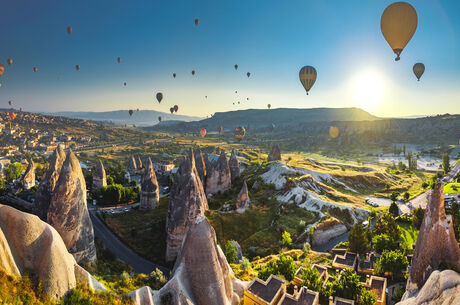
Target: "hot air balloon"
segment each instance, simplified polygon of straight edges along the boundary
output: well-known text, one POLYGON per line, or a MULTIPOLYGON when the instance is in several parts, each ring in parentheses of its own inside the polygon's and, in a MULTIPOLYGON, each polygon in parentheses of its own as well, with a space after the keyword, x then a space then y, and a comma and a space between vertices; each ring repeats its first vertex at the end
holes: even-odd
POLYGON ((234 105, 235 105, 234 101, 233 104, 234 105))
POLYGON ((124 86, 128 85, 126 84, 128 83, 124 82, 124 86))
POLYGON ((381 30, 385 39, 397 56, 394 60, 399 61, 401 53, 413 36, 416 30, 418 21, 417 13, 413 6, 406 2, 396 2, 389 5, 384 11, 381 17, 381 30))
POLYGON ((250 72, 247 72, 247 77, 249 78, 251 74, 250 72))
POLYGON ((17 114, 13 112, 14 113, 9 113, 9 116, 10 120, 14 121, 13 120, 17 117, 17 114))
POLYGON ((415 63, 413 67, 413 71, 415 75, 416 76, 418 81, 419 81, 425 70, 425 67, 423 63, 415 63))
POLYGON ((249 100, 249 98, 246 99, 249 100))
POLYGON ((173 73, 173 78, 176 78, 176 73, 173 73))
POLYGON ((170 109, 170 113, 173 114, 174 112, 174 108, 172 106, 170 109))
POLYGON ((11 100, 7 103, 11 106, 12 105, 12 101, 11 100))
POLYGON ((1 63, 0 65, 0 76, 3 75, 4 71, 4 67, 1 63))
POLYGON ((139 108, 137 108, 137 112, 139 112, 139 108))
POLYGON ((267 107, 269 110, 271 108, 271 104, 268 104, 267 107))
POLYGON ((300 81, 305 89, 308 96, 308 93, 310 89, 311 89, 315 82, 317 77, 317 73, 315 68, 311 66, 305 66, 300 69, 299 76, 300 81))
POLYGON ((219 134, 221 134, 223 130, 223 127, 222 126, 218 126, 217 130, 219 134))
POLYGON ((245 136, 246 130, 243 126, 239 126, 234 129, 234 132, 235 138, 241 141, 245 136))
POLYGON ((72 27, 68 26, 70 27, 67 27, 67 33, 70 35, 72 32, 72 27))
POLYGON ((34 72, 37 72, 38 70, 37 66, 36 68, 35 66, 33 69, 34 72))
POLYGON ((199 19, 195 19, 195 21, 194 21, 196 26, 198 26, 199 22, 199 19))
POLYGON ((207 96, 204 97, 207 99, 207 96))
POLYGON ((237 103, 240 104, 239 100, 237 103))
POLYGON ((206 129, 202 128, 200 131, 200 134, 202 138, 204 138, 207 132, 206 129))
POLYGON ((195 70, 192 70, 191 74, 192 72, 192 75, 195 75, 195 70))
POLYGON ((236 63, 234 66, 235 70, 237 70, 238 69, 238 65, 236 63))
POLYGON ((76 65, 75 67, 78 72, 80 68, 80 65, 76 65))
POLYGON ((237 94, 237 91, 235 91, 235 94, 237 94))
POLYGON ((8 65, 12 65, 13 61, 12 59, 7 59, 7 61, 8 65))
POLYGON ((118 57, 117 60, 118 63, 121 63, 121 57, 118 57))
POLYGON ((177 113, 178 109, 179 109, 178 105, 174 105, 174 107, 173 108, 176 113, 177 113))
POLYGON ((339 135, 339 131, 338 127, 334 126, 330 126, 329 133, 332 138, 337 138, 339 135))
POLYGON ((130 109, 129 111, 129 115, 132 116, 133 112, 134 111, 130 109))
POLYGON ((23 112, 23 108, 21 106, 19 110, 21 111, 19 112, 23 112))
POLYGON ((160 115, 158 118, 159 122, 161 122, 162 118, 160 115))
POLYGON ((163 93, 159 92, 156 94, 156 98, 159 103, 161 103, 161 102, 163 98, 163 93))

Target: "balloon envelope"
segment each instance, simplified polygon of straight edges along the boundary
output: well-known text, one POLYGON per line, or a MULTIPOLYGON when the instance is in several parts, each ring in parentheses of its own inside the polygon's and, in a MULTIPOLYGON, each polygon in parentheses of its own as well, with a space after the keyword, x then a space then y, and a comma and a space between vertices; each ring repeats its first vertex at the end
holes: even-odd
POLYGON ((413 6, 406 2, 396 2, 389 5, 384 11, 381 17, 381 31, 385 39, 397 56, 394 60, 399 61, 401 53, 413 36, 417 28, 418 19, 416 11, 413 6))
POLYGON ((178 105, 174 105, 173 109, 174 109, 175 112, 177 112, 179 108, 178 105))
POLYGON ((129 115, 132 116, 133 112, 133 110, 129 110, 129 115))
POLYGON ((271 104, 268 104, 267 107, 269 110, 271 108, 271 104))
POLYGON ((118 57, 117 60, 118 63, 121 63, 121 57, 118 57))
POLYGON ((7 103, 10 105, 12 105, 12 101, 11 100, 7 103))
POLYGON ((234 129, 234 134, 236 139, 241 140, 245 137, 246 130, 243 126, 239 126, 234 129))
POLYGON ((205 130, 204 128, 200 130, 200 134, 202 138, 204 138, 207 132, 206 129, 205 130))
POLYGON ((158 118, 159 122, 161 122, 162 118, 160 115, 158 118))
POLYGON ((171 106, 170 111, 171 114, 174 113, 174 108, 172 107, 171 106))
POLYGON ((176 78, 176 73, 173 73, 173 77, 176 78))
POLYGON ((234 66, 235 70, 237 70, 238 69, 238 65, 236 63, 234 66))
POLYGON ((72 32, 72 27, 68 26, 70 27, 67 27, 67 33, 70 35, 72 32))
POLYGON ((199 23, 199 19, 195 19, 194 23, 195 21, 195 25, 198 25, 199 23))
POLYGON ((299 74, 299 78, 301 83, 306 91, 308 96, 309 89, 310 90, 311 89, 315 82, 317 77, 317 72, 315 68, 311 66, 305 66, 300 69, 299 74))
POLYGON ((218 133, 221 134, 223 130, 223 127, 221 126, 220 125, 217 129, 218 133))
POLYGON ((80 65, 76 65, 75 67, 77 71, 80 69, 80 65))
POLYGON ((4 71, 4 67, 1 63, 0 65, 0 76, 3 75, 4 71))
POLYGON ((247 77, 249 78, 251 74, 250 72, 247 72, 247 77))
POLYGON ((163 98, 163 93, 159 92, 156 94, 156 98, 159 103, 161 103, 161 102, 163 98))
POLYGON ((337 138, 339 135, 339 131, 338 127, 334 126, 330 126, 329 133, 332 138, 337 138))
POLYGON ((38 70, 37 66, 36 68, 35 66, 33 69, 34 72, 37 72, 38 70))
POLYGON ((13 61, 12 59, 8 59, 7 61, 8 65, 12 65, 13 61))
POLYGON ((191 74, 192 72, 192 75, 195 75, 195 70, 192 70, 191 74))
POLYGON ((425 67, 423 63, 416 63, 413 67, 413 71, 418 80, 419 81, 425 70, 425 67))

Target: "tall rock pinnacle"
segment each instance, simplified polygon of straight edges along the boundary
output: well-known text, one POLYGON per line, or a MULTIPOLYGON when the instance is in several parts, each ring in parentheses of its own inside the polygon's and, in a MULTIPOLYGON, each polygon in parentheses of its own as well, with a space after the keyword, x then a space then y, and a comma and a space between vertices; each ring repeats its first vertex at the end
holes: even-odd
POLYGON ((239 160, 238 159, 236 155, 234 150, 232 149, 231 155, 229 159, 229 166, 231 174, 231 180, 233 181, 240 176, 239 160))
POLYGON ((30 159, 26 170, 22 178, 23 179, 24 189, 28 190, 29 189, 34 186, 35 186, 35 168, 34 163, 32 159, 30 159))
POLYGON ((150 158, 149 158, 144 171, 142 178, 141 184, 140 201, 140 205, 139 210, 150 210, 154 209, 157 205, 159 201, 159 188, 157 180, 152 162, 150 158))
POLYGON ((224 150, 221 150, 221 153, 217 161, 212 162, 209 170, 207 170, 206 189, 206 194, 215 194, 219 192, 223 192, 227 190, 231 187, 231 174, 226 155, 224 150))
POLYGON ((103 164, 101 160, 98 160, 95 170, 95 171, 93 174, 93 186, 92 184, 93 189, 97 189, 107 185, 106 174, 103 164))

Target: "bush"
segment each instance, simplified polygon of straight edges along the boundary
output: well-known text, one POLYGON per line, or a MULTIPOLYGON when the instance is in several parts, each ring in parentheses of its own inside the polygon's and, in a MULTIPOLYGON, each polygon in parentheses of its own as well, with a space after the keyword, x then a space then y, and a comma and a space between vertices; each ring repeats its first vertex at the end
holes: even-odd
POLYGON ((390 206, 389 209, 389 213, 391 213, 394 217, 398 217, 399 215, 399 209, 396 203, 393 201, 390 206))
POLYGON ((373 292, 365 289, 363 289, 361 294, 359 298, 359 305, 374 305, 377 300, 377 298, 373 292))
POLYGON ((403 270, 404 272, 409 264, 406 256, 401 251, 397 250, 392 251, 390 250, 383 250, 382 254, 380 258, 377 263, 376 272, 377 270, 381 274, 388 272, 392 274, 392 278, 396 277, 397 278, 401 278, 403 270))
POLYGON ((5 170, 5 174, 7 181, 11 182, 15 180, 20 178, 22 173, 23 169, 22 165, 19 163, 12 163, 14 164, 10 164, 5 170))
POLYGON ((425 210, 420 207, 419 207, 414 210, 414 215, 412 219, 412 222, 415 228, 419 230, 421 226, 424 216, 425 210))
POLYGON ((361 295, 362 291, 362 286, 359 275, 357 275, 355 271, 349 269, 345 269, 341 274, 340 278, 336 279, 333 285, 333 290, 335 291, 335 295, 343 298, 350 299, 357 299, 361 295))
POLYGON ((251 264, 249 260, 245 257, 242 257, 241 261, 240 262, 241 269, 244 271, 249 271, 251 268, 251 264))
POLYGON ((374 236, 372 240, 375 251, 379 254, 381 254, 385 249, 390 250, 396 250, 398 247, 397 242, 385 234, 379 234, 374 236))
POLYGON ((237 249, 235 245, 233 244, 231 240, 228 240, 224 247, 224 254, 228 262, 229 263, 233 264, 237 262, 237 249))
POLYGON ((284 254, 280 254, 279 259, 271 261, 263 267, 258 273, 258 277, 266 281, 271 274, 279 276, 291 282, 294 277, 297 268, 292 257, 286 256, 284 254))
POLYGON ((360 225, 359 223, 352 226, 350 233, 348 237, 348 249, 352 252, 362 254, 364 254, 368 247, 368 240, 364 231, 361 224, 360 225))
POLYGON ((306 256, 307 256, 311 249, 311 247, 310 243, 306 242, 305 242, 303 246, 303 249, 302 249, 305 255, 306 256))
POLYGON ((282 239, 281 244, 283 247, 288 247, 289 249, 292 245, 292 239, 290 233, 286 231, 284 231, 282 235, 282 239))
POLYGON ((302 279, 301 287, 304 286, 315 291, 320 291, 320 290, 322 286, 323 282, 320 278, 320 274, 319 274, 318 270, 315 269, 308 266, 304 268, 303 268, 301 272, 300 278, 302 279))

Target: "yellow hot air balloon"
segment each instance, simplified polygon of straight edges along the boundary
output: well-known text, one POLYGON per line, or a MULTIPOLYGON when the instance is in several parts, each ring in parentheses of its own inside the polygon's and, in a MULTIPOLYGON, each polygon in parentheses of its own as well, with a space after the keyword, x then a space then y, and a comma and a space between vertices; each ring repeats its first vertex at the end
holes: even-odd
POLYGON ((397 56, 394 60, 399 61, 401 53, 413 36, 416 30, 418 21, 417 13, 413 6, 406 2, 395 2, 387 7, 384 11, 381 17, 381 30, 384 37, 397 56))
POLYGON ((0 77, 4 72, 4 67, 1 63, 0 66, 0 77))
POLYGON ((413 71, 418 80, 419 81, 425 70, 425 67, 423 63, 416 63, 413 67, 413 71))
POLYGON ((13 64, 13 60, 12 59, 8 59, 7 61, 8 65, 12 65, 13 64))
POLYGON ((300 81, 305 89, 308 96, 308 93, 310 89, 311 89, 315 82, 317 77, 317 72, 315 68, 311 66, 305 66, 300 69, 299 76, 300 81))

